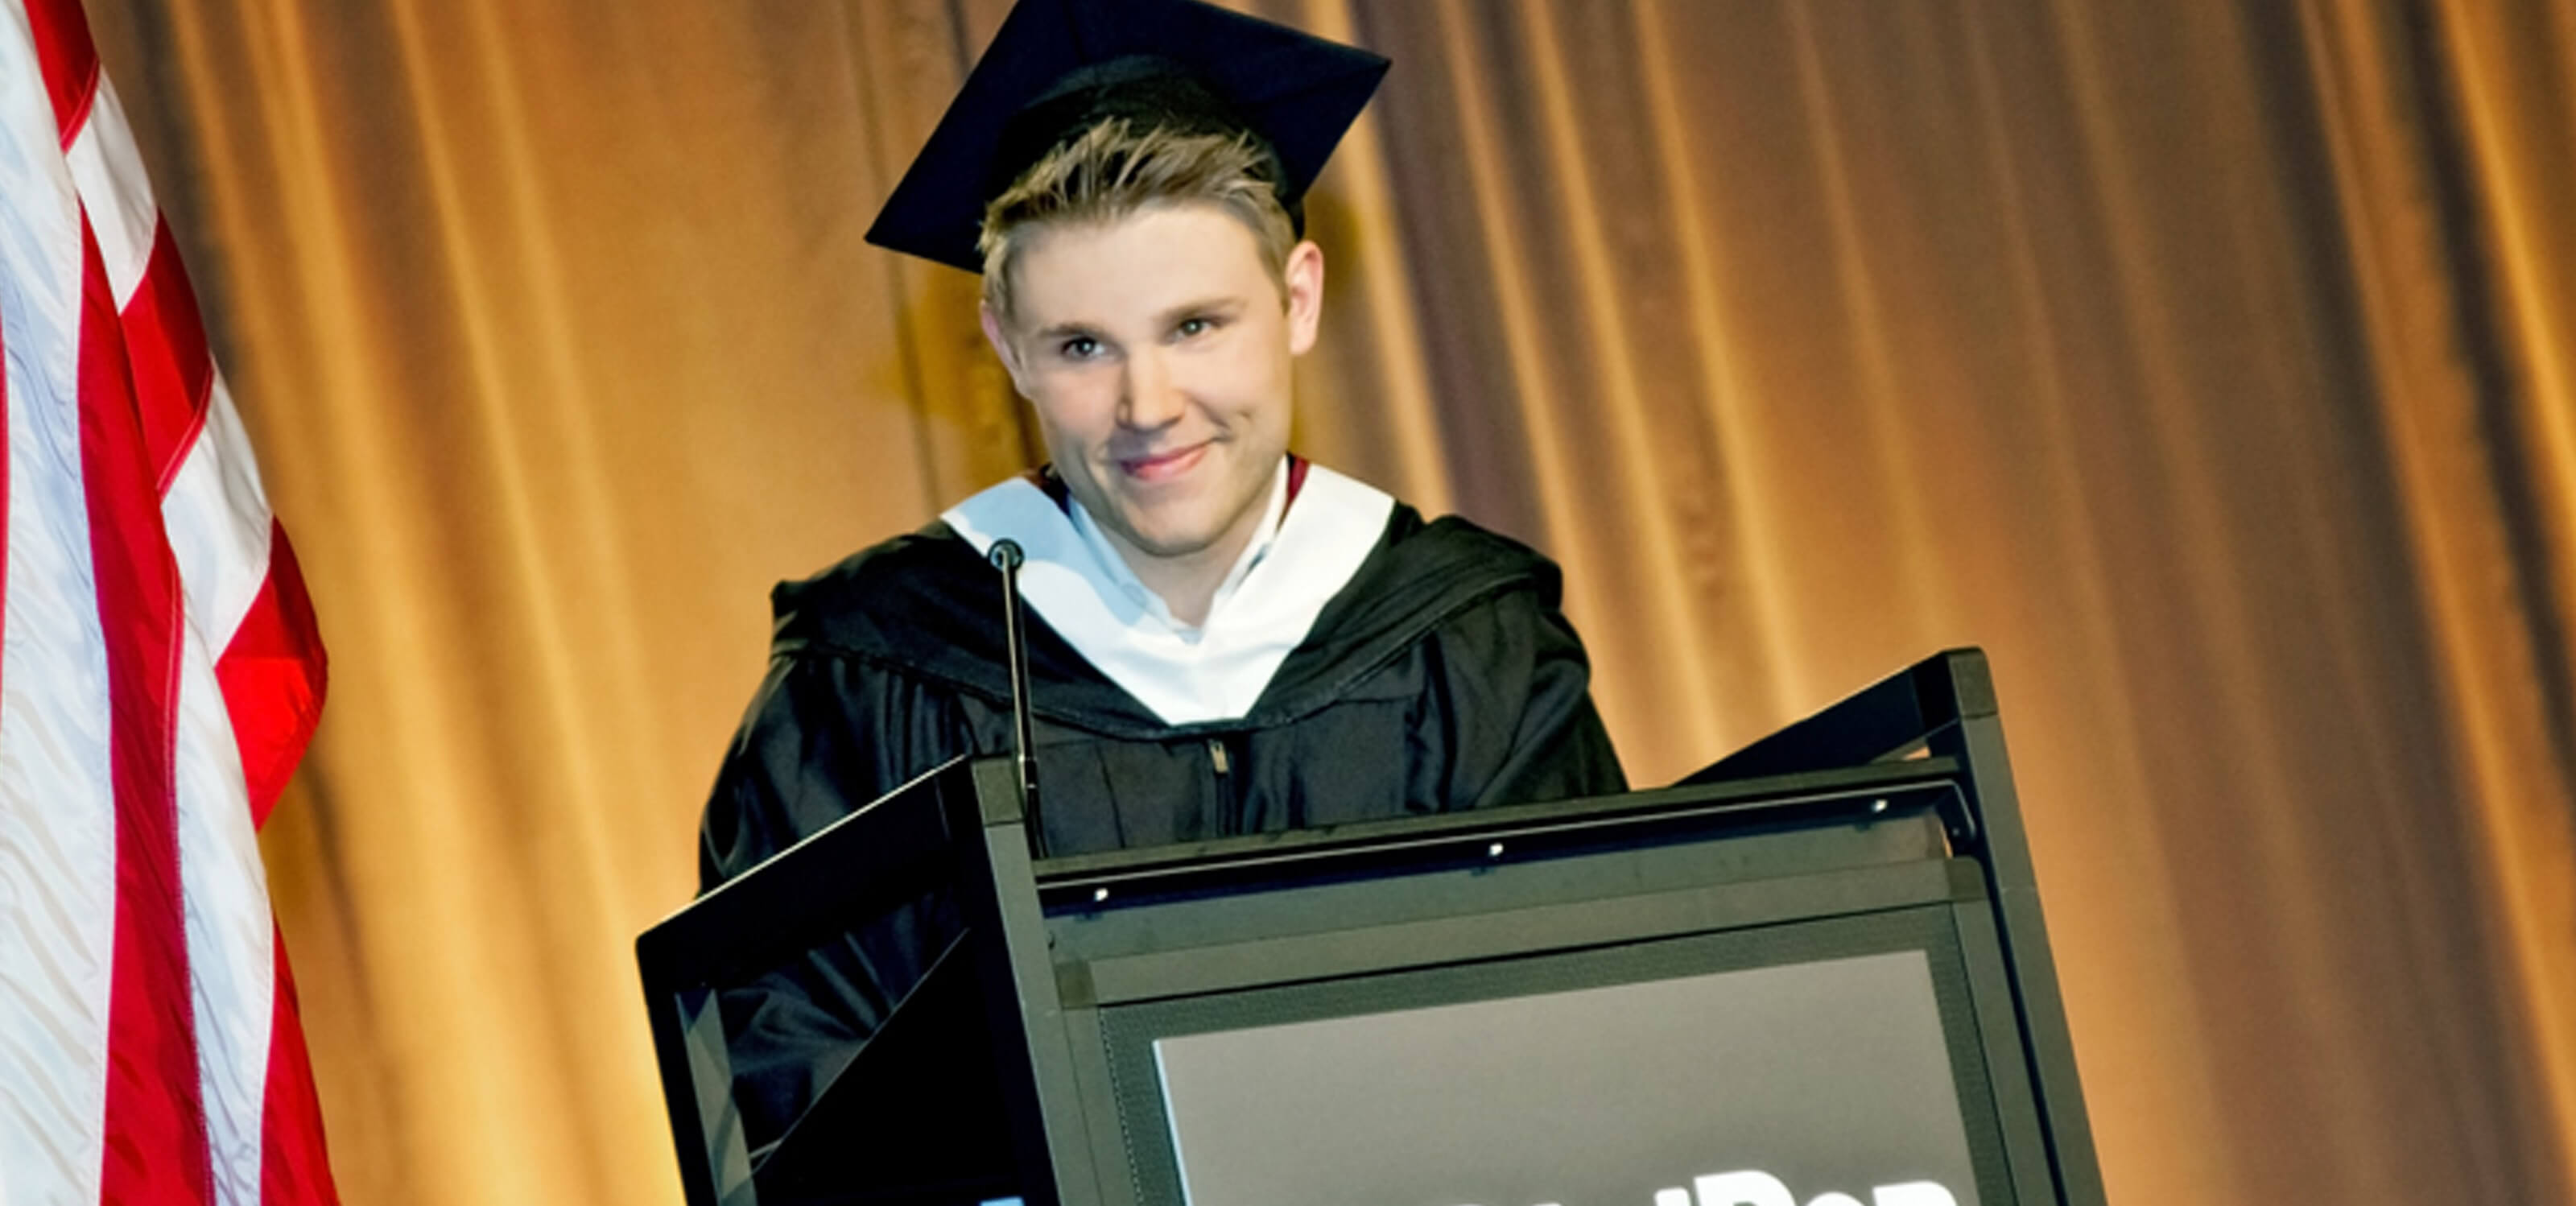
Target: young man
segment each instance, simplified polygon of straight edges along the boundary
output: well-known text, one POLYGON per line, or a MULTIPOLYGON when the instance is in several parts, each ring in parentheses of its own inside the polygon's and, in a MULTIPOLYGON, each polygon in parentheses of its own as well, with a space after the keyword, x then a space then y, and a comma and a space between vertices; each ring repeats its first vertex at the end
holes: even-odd
MULTIPOLYGON (((928 529, 875 546, 813 579, 779 588, 773 664, 722 771, 703 820, 702 881, 710 888, 952 756, 1008 751, 1013 729, 999 578, 983 554, 1005 536, 1022 545, 1043 848, 1064 854, 1618 791, 1625 783, 1591 700, 1582 646, 1558 610, 1557 570, 1530 549, 1452 518, 1429 522, 1382 492, 1290 454, 1292 360, 1315 343, 1326 281, 1323 252, 1299 236, 1301 194, 1386 69, 1384 59, 1185 0, 1022 0, 870 235, 887 246, 984 273, 983 329, 1042 428, 1052 465, 964 500, 928 529)), ((737 1070, 778 1117, 752 1120, 755 1137, 784 1123, 872 1028, 955 929, 940 900, 928 897, 828 961, 727 1002, 737 1070)))

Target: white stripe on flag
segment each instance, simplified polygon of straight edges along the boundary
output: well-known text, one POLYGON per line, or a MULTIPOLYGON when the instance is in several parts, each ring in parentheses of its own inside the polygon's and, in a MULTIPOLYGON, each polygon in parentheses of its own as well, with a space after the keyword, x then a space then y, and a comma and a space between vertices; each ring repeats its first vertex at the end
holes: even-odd
POLYGON ((95 591, 80 449, 77 354, 82 245, 78 211, 25 11, 16 0, 0 0, 0 233, 0 360, 5 360, 7 463, 5 596, 0 596, 0 936, 0 1129, 0 1196, 16 1203, 96 1203, 101 1191, 116 860, 105 645, 95 591))
POLYGON ((216 1201, 224 1206, 259 1206, 261 1131, 275 977, 270 910, 239 754, 210 651, 193 623, 185 627, 177 724, 176 774, 181 876, 198 1048, 216 1201))
MULTIPOLYGON (((162 501, 162 512, 186 598, 187 621, 215 656, 220 658, 258 595, 269 569, 272 523, 248 440, 220 373, 216 374, 209 393, 207 418, 162 501)), ((241 776, 237 764, 231 773, 236 781, 241 776)))
POLYGON ((120 312, 137 289, 154 244, 158 214, 145 170, 113 87, 101 72, 89 114, 66 154, 80 199, 87 210, 120 312))

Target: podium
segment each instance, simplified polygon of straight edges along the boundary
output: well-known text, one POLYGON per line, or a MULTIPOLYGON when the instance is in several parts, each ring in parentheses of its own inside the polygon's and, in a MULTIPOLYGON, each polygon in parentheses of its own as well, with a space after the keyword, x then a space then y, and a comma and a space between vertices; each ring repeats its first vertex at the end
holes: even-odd
POLYGON ((2095 1206, 2104 1201, 1985 658, 1959 649, 1929 658, 1666 789, 1073 857, 1032 858, 1009 760, 956 761, 893 792, 704 897, 641 935, 636 948, 689 1206, 1023 1201, 1030 1206, 1248 1206, 1316 1202, 1464 1206, 2095 1206), (744 987, 889 915, 936 899, 948 935, 781 1134, 753 1127, 735 1070, 744 987))

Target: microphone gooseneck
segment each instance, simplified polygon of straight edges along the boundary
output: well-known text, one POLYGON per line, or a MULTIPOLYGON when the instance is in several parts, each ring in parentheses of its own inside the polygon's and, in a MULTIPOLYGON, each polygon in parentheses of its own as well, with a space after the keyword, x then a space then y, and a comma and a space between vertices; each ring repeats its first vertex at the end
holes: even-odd
POLYGON ((1006 650, 1014 731, 1014 757, 1022 800, 1022 810, 1033 853, 1044 854, 1044 839, 1033 751, 1033 727, 1029 707, 1028 666, 1018 576, 1025 557, 1022 548, 1015 541, 1005 538, 992 543, 987 559, 1001 572, 1003 583, 1006 650))

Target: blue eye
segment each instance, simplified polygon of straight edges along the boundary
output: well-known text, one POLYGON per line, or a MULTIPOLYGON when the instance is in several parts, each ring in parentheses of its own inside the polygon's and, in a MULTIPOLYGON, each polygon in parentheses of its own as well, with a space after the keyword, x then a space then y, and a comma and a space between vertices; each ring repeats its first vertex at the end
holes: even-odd
POLYGON ((1184 320, 1177 326, 1177 333, 1185 337, 1192 337, 1214 328, 1215 323, 1206 317, 1193 317, 1184 320))
POLYGON ((1065 340, 1059 347, 1059 353, 1068 359, 1083 360, 1096 356, 1100 350, 1100 344, 1096 339, 1086 336, 1077 336, 1065 340))

